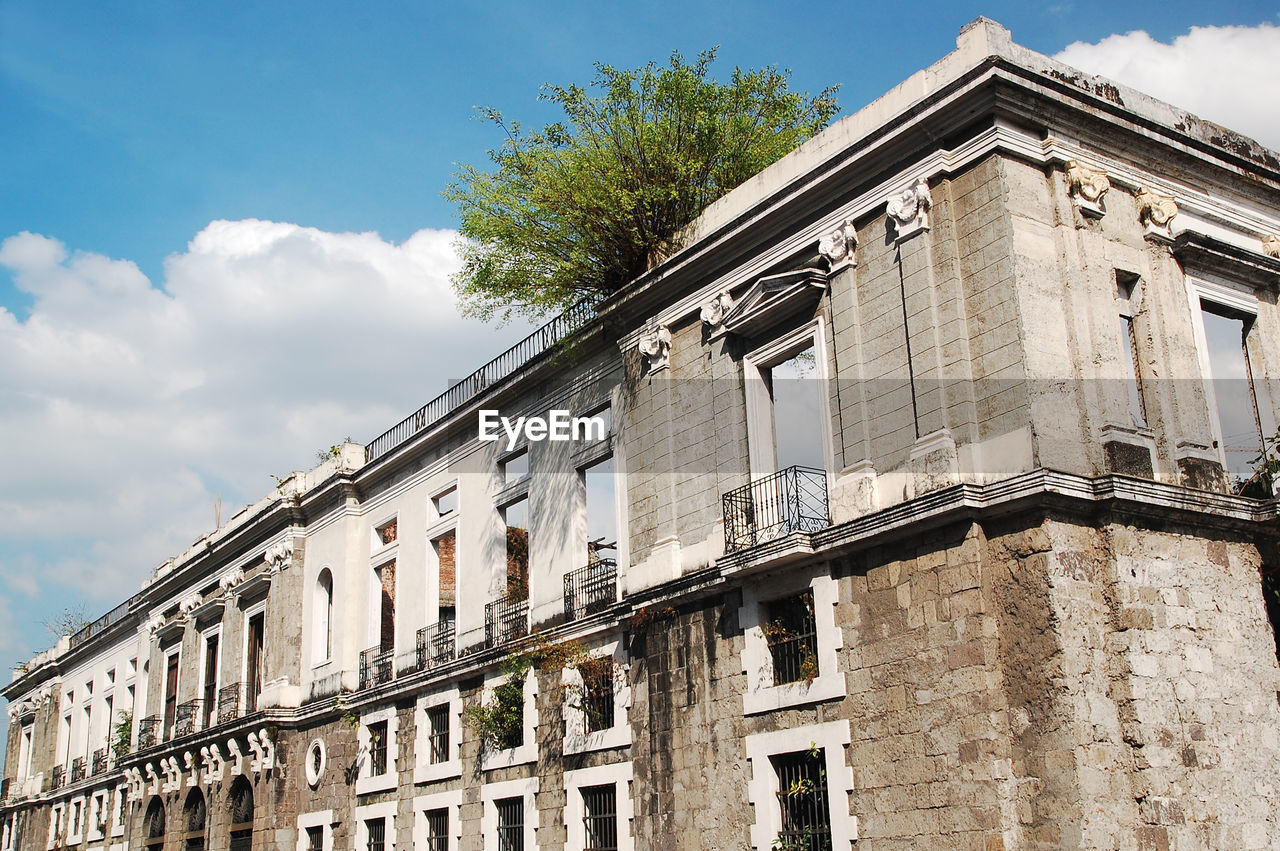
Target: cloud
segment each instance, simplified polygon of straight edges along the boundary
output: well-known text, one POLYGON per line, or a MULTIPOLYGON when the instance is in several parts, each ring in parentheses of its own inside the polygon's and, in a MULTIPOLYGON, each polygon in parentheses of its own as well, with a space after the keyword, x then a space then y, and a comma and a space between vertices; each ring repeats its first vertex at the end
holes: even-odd
POLYGON ((8 449, 0 496, 0 587, 61 597, 63 606, 87 598, 91 609, 108 606, 135 589, 156 565, 214 527, 214 499, 221 494, 224 520, 271 489, 273 475, 314 466, 316 451, 350 436, 365 442, 444 389, 449 378, 479 366, 522 334, 521 327, 495 331, 460 317, 447 278, 457 267, 453 230, 421 230, 399 245, 371 233, 331 233, 283 222, 215 220, 193 238, 185 251, 167 258, 162 286, 156 286, 131 262, 69 249, 56 239, 24 232, 0 242, 0 263, 34 302, 25 320, 0 309, 0 440, 8 449))
POLYGON ((1075 42, 1053 57, 1086 72, 1105 76, 1253 138, 1272 149, 1280 149, 1280 111, 1273 106, 1280 101, 1280 27, 1265 23, 1254 27, 1232 26, 1195 27, 1169 44, 1158 42, 1144 31, 1112 35, 1095 44, 1075 42))

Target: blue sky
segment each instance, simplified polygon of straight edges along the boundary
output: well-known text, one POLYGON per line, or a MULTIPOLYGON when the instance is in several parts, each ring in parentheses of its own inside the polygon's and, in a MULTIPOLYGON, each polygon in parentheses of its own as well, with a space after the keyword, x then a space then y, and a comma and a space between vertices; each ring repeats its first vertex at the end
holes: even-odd
POLYGON ((952 49, 960 26, 982 13, 1007 25, 1017 42, 1050 55, 1083 41, 1071 56, 1162 97, 1203 112, 1280 148, 1271 125, 1242 126, 1273 115, 1275 74, 1275 5, 1259 3, 733 3, 363 4, 326 2, 253 4, 4 1, 0 9, 0 437, 13 455, 0 486, 0 665, 8 667, 51 643, 40 621, 71 604, 99 614, 133 591, 155 566, 213 527, 215 499, 222 498, 224 518, 269 490, 272 475, 311 466, 316 450, 350 435, 362 443, 516 338, 521 328, 487 329, 458 317, 447 290, 454 213, 439 194, 459 162, 483 163, 498 134, 474 115, 476 105, 491 105, 531 125, 557 117, 535 99, 541 82, 588 82, 595 61, 628 67, 720 44, 720 74, 737 65, 790 67, 795 88, 815 92, 835 82, 846 115, 952 49), (1250 75, 1252 103, 1197 83, 1222 76, 1237 91, 1241 73, 1250 75), (1245 68, 1228 75, 1206 71, 1227 58, 1245 68))

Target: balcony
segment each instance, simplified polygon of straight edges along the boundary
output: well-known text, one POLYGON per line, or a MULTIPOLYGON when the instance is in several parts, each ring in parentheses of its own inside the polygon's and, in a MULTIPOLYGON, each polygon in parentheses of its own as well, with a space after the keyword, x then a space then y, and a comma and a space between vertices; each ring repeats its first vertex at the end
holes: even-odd
POLYGON ((218 691, 217 724, 226 724, 236 720, 246 713, 242 713, 241 696, 245 691, 244 684, 238 682, 223 687, 218 691))
POLYGON ((53 768, 50 773, 50 779, 49 790, 54 791, 60 789, 64 785, 65 775, 65 768, 61 764, 53 768))
POLYGON ((72 760, 68 783, 73 784, 85 779, 87 775, 86 768, 86 761, 84 757, 77 757, 72 760))
POLYGON ((151 716, 143 719, 139 722, 138 737, 138 750, 145 750, 155 746, 160 743, 161 719, 157 716, 151 716))
POLYGON ((178 705, 176 709, 174 727, 174 738, 191 735, 199 731, 202 712, 203 700, 196 699, 178 705))
POLYGON ((92 756, 91 765, 91 776, 97 776, 106 773, 109 769, 109 752, 107 748, 103 748, 95 751, 92 756))
POLYGON ((509 594, 485 606, 485 647, 490 648, 521 638, 528 634, 528 597, 509 594))
POLYGON ((792 466, 723 495, 723 511, 726 553, 738 552, 766 542, 779 539, 798 531, 813 532, 830 526, 826 474, 823 470, 792 466))
POLYGON ((377 646, 361 651, 359 658, 359 689, 364 689, 391 681, 394 676, 394 650, 377 646))
POLYGON ((435 624, 418 630, 416 636, 417 665, 419 670, 426 670, 453 660, 455 655, 455 622, 451 620, 441 620, 435 624))
POLYGON ((617 597, 617 567, 615 559, 603 559, 571 572, 564 577, 564 611, 566 619, 570 621, 600 612, 615 604, 617 597))

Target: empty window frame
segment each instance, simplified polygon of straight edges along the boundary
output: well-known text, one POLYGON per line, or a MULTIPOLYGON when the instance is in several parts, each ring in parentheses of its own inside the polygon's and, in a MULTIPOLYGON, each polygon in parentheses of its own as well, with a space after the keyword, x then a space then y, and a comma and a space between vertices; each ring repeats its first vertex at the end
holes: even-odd
POLYGON ((1205 374, 1208 398, 1213 409, 1216 444, 1233 490, 1240 491, 1252 481, 1263 447, 1263 429, 1259 412, 1250 346, 1256 314, 1242 308, 1240 304, 1214 300, 1201 292, 1199 299, 1198 329, 1201 345, 1201 363, 1205 374))
POLYGON ((748 445, 752 478, 757 479, 793 466, 823 470, 827 468, 830 423, 826 398, 825 371, 822 354, 825 350, 820 323, 815 322, 752 353, 744 359, 748 413, 748 445))
POLYGON ((332 573, 328 567, 322 569, 316 581, 315 590, 313 597, 313 664, 318 665, 332 659, 333 613, 334 590, 332 573))
POLYGON ((505 528, 505 549, 506 595, 513 600, 528 600, 529 592, 530 518, 530 503, 527 495, 505 505, 502 509, 502 515, 505 528))

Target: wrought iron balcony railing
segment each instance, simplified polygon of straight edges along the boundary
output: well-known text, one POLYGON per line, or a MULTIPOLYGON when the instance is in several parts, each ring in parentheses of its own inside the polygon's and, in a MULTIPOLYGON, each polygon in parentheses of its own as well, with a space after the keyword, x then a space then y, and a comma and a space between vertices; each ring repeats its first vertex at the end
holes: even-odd
POLYGON ((726 552, 732 553, 783 537, 797 531, 818 531, 830 525, 826 474, 822 470, 793 466, 729 492, 722 497, 726 552))
POLYGON ((176 710, 174 728, 174 738, 195 734, 200 730, 200 722, 203 715, 202 710, 203 702, 200 698, 177 705, 176 710))
POLYGON ((53 768, 50 773, 50 790, 58 790, 64 785, 65 775, 65 768, 61 764, 53 768))
POLYGON ((68 782, 74 784, 86 778, 86 761, 84 757, 77 757, 72 760, 69 778, 68 782))
POLYGON ((91 774, 95 776, 106 773, 109 768, 109 751, 106 747, 95 751, 92 756, 91 767, 91 774))
POLYGON ((566 619, 570 621, 600 612, 612 605, 616 602, 617 588, 617 567, 615 559, 603 559, 571 572, 564 577, 564 611, 566 619))
POLYGON ((451 620, 441 620, 435 624, 419 629, 416 635, 417 664, 419 670, 425 670, 452 661, 455 655, 455 622, 451 620))
POLYGON ((394 650, 377 646, 361 651, 359 659, 359 677, 361 689, 367 688, 391 681, 394 677, 394 650))
POLYGON ((528 597, 508 594, 497 600, 485 605, 485 647, 490 648, 521 638, 528 634, 528 597))
POLYGON ((244 690, 244 684, 238 682, 224 686, 218 690, 217 724, 225 724, 237 720, 242 714, 241 697, 244 690))
POLYGON ((140 720, 137 741, 139 750, 144 750, 155 746, 160 743, 161 719, 157 716, 151 716, 140 720))

